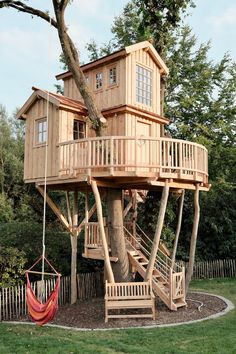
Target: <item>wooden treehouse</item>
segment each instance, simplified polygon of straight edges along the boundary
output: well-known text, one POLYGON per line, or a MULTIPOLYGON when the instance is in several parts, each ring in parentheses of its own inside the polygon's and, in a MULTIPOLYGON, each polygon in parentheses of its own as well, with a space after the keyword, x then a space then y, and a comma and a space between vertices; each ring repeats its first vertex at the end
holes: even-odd
MULTIPOLYGON (((47 193, 47 202, 75 240, 83 229, 85 234, 84 257, 105 260, 108 282, 106 286, 106 320, 111 317, 123 317, 128 315, 109 313, 110 310, 125 308, 145 308, 149 310, 143 316, 154 317, 153 293, 157 296, 172 310, 185 305, 185 270, 176 263, 174 257, 160 240, 168 195, 172 192, 184 195, 184 189, 195 190, 195 213, 199 215, 198 195, 200 191, 208 191, 208 160, 206 147, 192 142, 166 137, 164 128, 170 121, 163 116, 164 80, 169 70, 152 45, 145 41, 127 47, 112 54, 82 66, 87 83, 94 95, 96 103, 106 120, 102 136, 97 137, 87 116, 87 111, 70 71, 57 76, 58 80, 62 79, 64 83, 64 96, 33 87, 33 92, 18 113, 18 118, 26 120, 24 178, 26 183, 35 183, 42 195, 45 185, 45 166, 46 172, 47 190, 65 191, 67 197, 68 217, 64 216, 55 203, 47 193), (119 262, 117 255, 112 254, 108 229, 103 213, 101 202, 106 196, 107 191, 114 188, 123 191, 124 240, 130 266, 132 273, 139 273, 145 282, 115 283, 110 262, 119 262), (136 210, 138 201, 145 202, 148 190, 162 190, 162 198, 157 227, 154 239, 146 235, 136 223, 136 210), (75 201, 79 190, 85 194, 85 218, 78 224, 78 207, 75 202, 71 213, 69 193, 74 192, 75 201), (94 193, 96 202, 93 206, 89 206, 88 197, 90 191, 94 193), (96 212, 99 221, 91 222, 90 218, 96 212)), ((194 224, 193 231, 195 239, 197 226, 194 224)), ((174 248, 176 253, 178 229, 174 248)))

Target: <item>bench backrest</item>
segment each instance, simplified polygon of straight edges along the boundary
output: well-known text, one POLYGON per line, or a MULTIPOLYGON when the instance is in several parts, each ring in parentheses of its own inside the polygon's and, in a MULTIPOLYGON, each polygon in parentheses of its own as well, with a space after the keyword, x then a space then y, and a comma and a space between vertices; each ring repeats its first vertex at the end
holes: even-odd
POLYGON ((106 293, 105 298, 108 300, 119 300, 146 299, 150 299, 152 296, 152 286, 150 282, 132 282, 122 283, 110 283, 106 282, 106 293))

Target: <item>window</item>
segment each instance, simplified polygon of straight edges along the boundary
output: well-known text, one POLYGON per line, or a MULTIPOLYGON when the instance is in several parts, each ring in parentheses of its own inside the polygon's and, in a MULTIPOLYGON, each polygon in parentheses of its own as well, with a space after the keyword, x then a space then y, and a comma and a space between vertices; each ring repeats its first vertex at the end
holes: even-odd
POLYGON ((136 65, 136 101, 143 104, 150 106, 152 105, 152 74, 151 70, 146 69, 139 65, 136 65))
POLYGON ((102 72, 98 72, 97 74, 96 72, 96 89, 98 89, 102 88, 103 82, 103 76, 102 72))
POLYGON ((45 143, 47 140, 47 119, 45 118, 37 121, 37 125, 36 126, 37 132, 36 137, 37 135, 37 143, 40 144, 45 143))
POLYGON ((86 123, 82 121, 76 120, 74 120, 73 129, 73 138, 74 140, 81 139, 85 138, 86 136, 86 123))
POLYGON ((113 67, 109 69, 109 85, 113 85, 117 83, 117 71, 116 67, 113 67))

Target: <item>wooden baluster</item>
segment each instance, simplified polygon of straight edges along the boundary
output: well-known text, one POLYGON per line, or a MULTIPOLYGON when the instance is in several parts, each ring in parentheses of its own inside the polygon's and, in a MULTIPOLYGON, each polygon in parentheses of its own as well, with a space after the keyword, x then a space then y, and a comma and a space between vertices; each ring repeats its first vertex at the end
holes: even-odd
POLYGON ((113 175, 114 171, 114 139, 112 136, 109 141, 110 143, 110 174, 113 175))

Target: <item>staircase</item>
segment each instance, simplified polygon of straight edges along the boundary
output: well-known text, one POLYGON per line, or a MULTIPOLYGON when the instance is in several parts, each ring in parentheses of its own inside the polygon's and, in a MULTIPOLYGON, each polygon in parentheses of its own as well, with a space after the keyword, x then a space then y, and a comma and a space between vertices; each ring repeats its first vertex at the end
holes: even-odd
MULTIPOLYGON (((154 292, 167 306, 170 310, 177 310, 178 307, 186 306, 185 295, 185 274, 184 269, 177 264, 176 263, 172 264, 171 259, 164 252, 159 249, 155 262, 152 277, 152 288, 154 292)), ((135 237, 125 228, 124 228, 126 240, 126 244, 129 260, 131 264, 140 275, 145 279, 145 276, 152 246, 152 242, 146 234, 137 226, 136 237, 135 237)))
MULTIPOLYGON (((169 309, 173 310, 177 310, 179 307, 186 306, 185 297, 185 273, 184 268, 175 263, 172 264, 172 262, 169 256, 169 251, 164 244, 160 244, 155 263, 152 276, 152 289, 157 296, 164 302, 169 309)), ((152 240, 144 233, 140 227, 136 224, 136 230, 135 237, 132 233, 132 229, 127 222, 124 228, 124 230, 126 241, 126 247, 130 263, 137 273, 138 272, 144 279, 147 268, 152 247, 152 240)), ((102 242, 99 230, 99 226, 97 222, 90 222, 84 226, 86 230, 85 235, 84 251, 83 256, 87 258, 98 259, 104 259, 103 248, 102 242)), ((110 261, 115 262, 119 259, 115 257, 110 256, 110 261)), ((110 244, 106 226, 105 227, 108 243, 110 244)))

